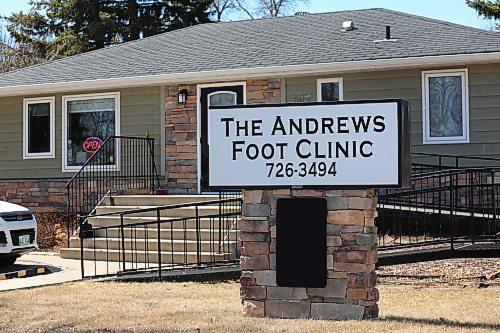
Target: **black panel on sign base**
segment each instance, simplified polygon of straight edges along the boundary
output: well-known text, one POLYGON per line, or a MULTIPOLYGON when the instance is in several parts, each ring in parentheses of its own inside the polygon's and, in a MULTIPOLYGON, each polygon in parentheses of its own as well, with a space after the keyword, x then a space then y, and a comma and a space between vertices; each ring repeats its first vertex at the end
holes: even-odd
POLYGON ((327 281, 327 274, 326 259, 327 255, 326 238, 327 204, 325 198, 285 198, 277 200, 277 219, 276 252, 277 285, 281 287, 296 287, 325 288, 327 281))

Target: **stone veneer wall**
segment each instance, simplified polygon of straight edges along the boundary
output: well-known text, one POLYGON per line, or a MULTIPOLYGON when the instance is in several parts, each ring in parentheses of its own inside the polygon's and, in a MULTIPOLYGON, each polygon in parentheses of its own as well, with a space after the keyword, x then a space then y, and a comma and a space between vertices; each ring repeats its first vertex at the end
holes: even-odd
MULTIPOLYGON (((197 183, 197 84, 188 85, 170 86, 165 88, 165 140, 167 189, 169 194, 197 194, 197 183), (188 97, 185 104, 178 103, 177 97, 180 90, 188 89, 188 97)), ((262 80, 246 80, 246 104, 272 104, 281 102, 280 79, 264 79, 262 80)))
POLYGON ((242 270, 240 291, 245 315, 257 317, 338 319, 359 319, 376 318, 378 314, 375 264, 377 260, 377 233, 374 225, 376 201, 373 190, 355 190, 333 191, 311 190, 246 190, 244 194, 244 206, 242 219, 240 225, 242 246, 240 263, 242 270), (278 287, 276 283, 276 236, 276 199, 288 197, 325 197, 328 205, 327 238, 327 251, 326 255, 328 274, 326 288, 298 288, 278 287))
POLYGON ((64 179, 44 179, 40 180, 0 180, 0 200, 8 201, 8 202, 24 206, 38 213, 58 211, 65 211, 67 207, 67 195, 64 187, 68 181, 64 179))

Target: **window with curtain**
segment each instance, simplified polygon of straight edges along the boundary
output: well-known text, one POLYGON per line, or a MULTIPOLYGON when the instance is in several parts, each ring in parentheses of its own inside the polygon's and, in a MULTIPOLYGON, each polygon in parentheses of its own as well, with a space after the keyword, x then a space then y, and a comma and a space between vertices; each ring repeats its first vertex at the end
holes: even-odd
POLYGON ((469 120, 467 78, 467 71, 440 71, 424 72, 423 76, 424 94, 424 113, 423 117, 424 143, 461 143, 468 142, 469 137, 468 124, 469 120))

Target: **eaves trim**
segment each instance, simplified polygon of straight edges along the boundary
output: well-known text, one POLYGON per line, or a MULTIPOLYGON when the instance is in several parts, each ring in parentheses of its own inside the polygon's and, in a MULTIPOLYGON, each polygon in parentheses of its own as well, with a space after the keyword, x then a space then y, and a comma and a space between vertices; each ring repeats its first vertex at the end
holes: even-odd
POLYGON ((500 52, 474 53, 469 54, 398 58, 342 62, 329 63, 263 67, 208 71, 179 73, 104 79, 64 82, 0 87, 0 97, 27 95, 40 95, 50 93, 122 88, 142 86, 177 84, 232 81, 244 79, 263 78, 277 78, 295 76, 335 73, 412 68, 429 68, 445 66, 462 66, 467 64, 488 63, 500 62, 500 52))

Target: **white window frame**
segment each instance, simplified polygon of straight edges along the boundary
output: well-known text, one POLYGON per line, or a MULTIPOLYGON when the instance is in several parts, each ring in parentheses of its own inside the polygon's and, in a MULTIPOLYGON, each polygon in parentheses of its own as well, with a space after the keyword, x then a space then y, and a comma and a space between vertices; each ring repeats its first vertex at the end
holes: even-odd
MULTIPOLYGON (((83 94, 77 95, 67 95, 62 97, 62 172, 73 172, 81 170, 81 166, 67 166, 67 136, 68 116, 67 103, 71 101, 90 100, 104 98, 115 98, 115 136, 120 136, 120 92, 111 92, 109 93, 83 94)), ((110 171, 120 171, 120 148, 117 143, 116 152, 116 164, 108 167, 110 171)))
POLYGON ((209 100, 210 102, 210 97, 214 95, 223 94, 229 94, 234 96, 236 101, 237 99, 237 93, 236 93, 232 91, 217 91, 212 93, 211 93, 207 95, 208 102, 209 100))
POLYGON ((460 69, 452 69, 440 70, 422 71, 422 112, 423 140, 423 144, 449 144, 470 143, 469 112, 469 95, 468 72, 468 68, 462 68, 460 69), (441 77, 444 76, 460 76, 462 80, 462 116, 463 136, 445 137, 431 137, 430 132, 429 93, 429 78, 436 77, 441 77))
POLYGON ((23 159, 34 159, 55 158, 55 97, 51 97, 35 98, 29 98, 23 99, 23 159), (43 103, 49 103, 50 111, 49 113, 50 117, 50 141, 49 152, 37 153, 29 153, 29 117, 28 113, 29 109, 29 105, 34 104, 41 104, 43 103))
POLYGON ((322 97, 323 99, 321 85, 323 83, 338 83, 339 85, 339 101, 343 101, 344 100, 343 91, 343 77, 339 77, 335 78, 329 78, 317 79, 317 101, 319 102, 323 102, 322 97))

